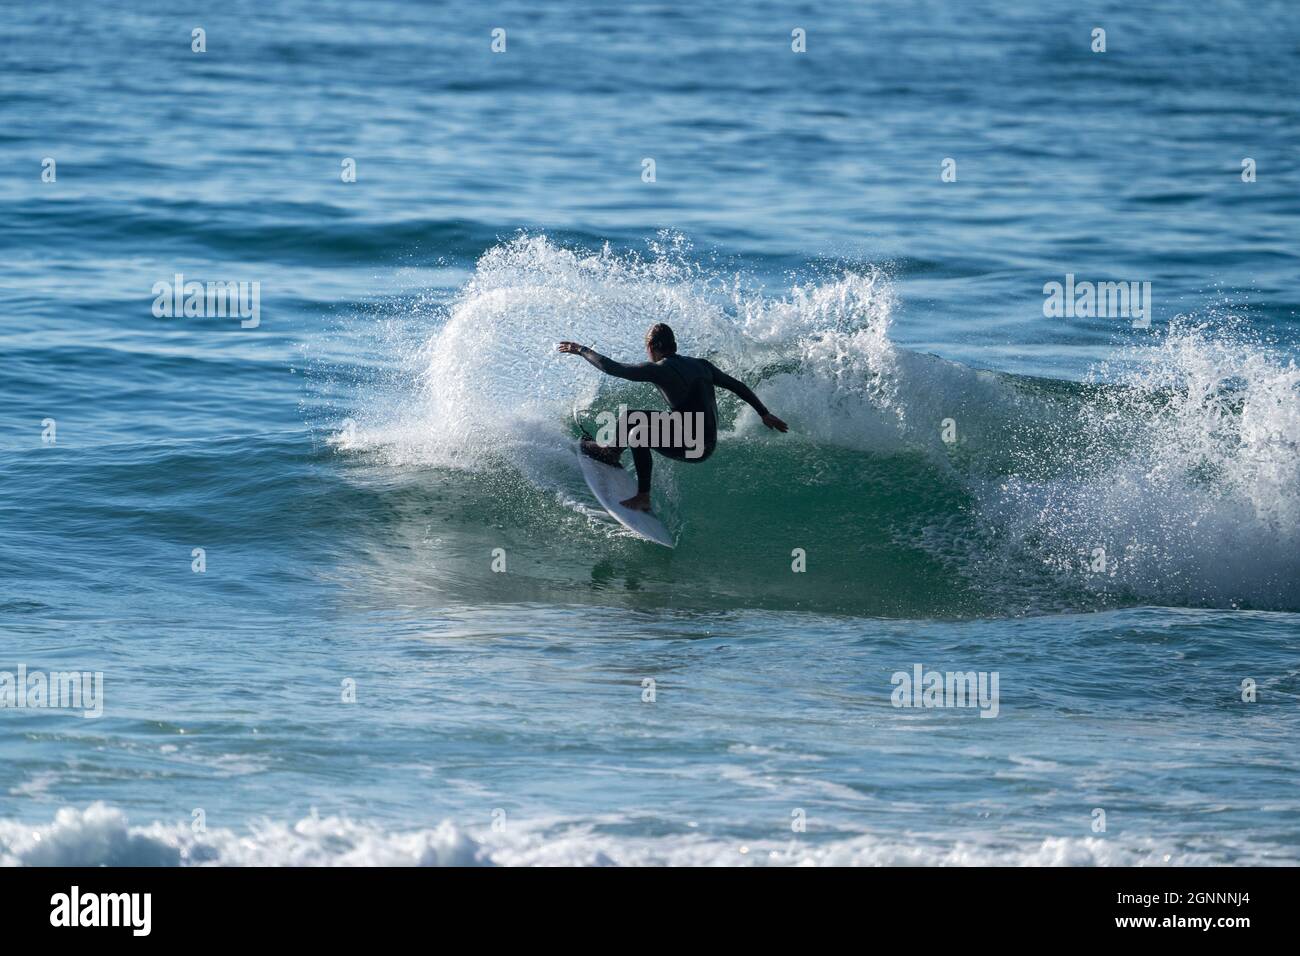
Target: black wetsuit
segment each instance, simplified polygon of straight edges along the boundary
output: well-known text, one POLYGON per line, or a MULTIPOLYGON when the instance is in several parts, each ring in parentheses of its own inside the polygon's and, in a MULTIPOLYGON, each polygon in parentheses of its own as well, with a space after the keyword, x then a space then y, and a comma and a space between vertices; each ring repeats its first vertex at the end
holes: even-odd
MULTIPOLYGON (((768 410, 748 386, 726 374, 706 360, 674 354, 655 362, 627 364, 610 359, 588 348, 582 348, 581 356, 606 374, 631 381, 650 382, 657 387, 673 411, 685 413, 702 413, 704 424, 704 450, 702 456, 691 458, 686 456, 687 448, 683 445, 656 446, 654 450, 670 458, 691 462, 705 461, 712 453, 717 441, 717 412, 715 386, 719 386, 734 393, 754 408, 761 416, 768 414, 768 410)), ((637 474, 639 492, 648 492, 651 485, 652 459, 649 448, 631 446, 637 474)))

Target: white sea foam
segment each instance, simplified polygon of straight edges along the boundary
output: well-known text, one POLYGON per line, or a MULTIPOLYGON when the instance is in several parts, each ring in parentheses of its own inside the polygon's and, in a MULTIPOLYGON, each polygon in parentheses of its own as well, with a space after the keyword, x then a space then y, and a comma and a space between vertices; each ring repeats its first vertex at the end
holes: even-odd
POLYGON ((310 816, 293 823, 262 821, 237 830, 213 827, 196 834, 187 823, 131 825, 124 811, 98 802, 82 810, 64 807, 47 825, 0 820, 0 866, 174 866, 197 865, 252 866, 654 866, 677 865, 718 866, 976 866, 980 865, 1095 866, 1203 865, 1241 863, 1296 863, 1294 853, 1283 848, 1222 842, 1191 846, 1158 839, 1103 837, 1034 837, 1018 841, 964 836, 945 840, 934 835, 901 837, 864 834, 828 839, 722 839, 701 834, 639 838, 608 835, 595 826, 549 821, 541 826, 511 821, 504 830, 468 831, 447 820, 428 828, 391 828, 341 817, 310 816))

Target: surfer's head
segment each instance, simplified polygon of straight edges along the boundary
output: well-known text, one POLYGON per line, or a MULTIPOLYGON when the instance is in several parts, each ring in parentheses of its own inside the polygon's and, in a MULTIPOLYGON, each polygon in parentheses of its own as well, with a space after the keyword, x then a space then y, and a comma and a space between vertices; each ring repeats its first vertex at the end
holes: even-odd
POLYGON ((647 351, 652 361, 657 361, 664 357, 676 354, 677 347, 673 331, 667 324, 657 323, 648 330, 646 337, 646 345, 647 351))

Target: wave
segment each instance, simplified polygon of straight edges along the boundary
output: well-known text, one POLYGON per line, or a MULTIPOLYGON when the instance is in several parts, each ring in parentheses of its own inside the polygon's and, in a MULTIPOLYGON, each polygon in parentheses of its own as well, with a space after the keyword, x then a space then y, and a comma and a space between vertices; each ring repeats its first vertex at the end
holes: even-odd
MULTIPOLYGON (((983 371, 897 345, 889 332, 899 300, 889 272, 872 266, 831 266, 774 296, 753 282, 695 260, 682 237, 663 234, 643 254, 565 247, 547 236, 522 234, 484 253, 471 279, 449 302, 423 303, 427 331, 419 344, 393 353, 399 371, 354 389, 345 429, 332 422, 330 440, 356 482, 431 481, 444 505, 448 562, 501 541, 533 556, 517 599, 594 582, 607 600, 618 589, 669 600, 907 616, 1001 614, 1142 604, 1300 609, 1300 370, 1227 314, 1182 318, 1077 382, 983 371), (720 451, 703 467, 661 465, 656 471, 656 505, 680 540, 673 555, 648 556, 590 508, 571 460, 571 412, 645 401, 645 388, 604 378, 584 362, 554 353, 555 342, 570 338, 626 360, 637 357, 646 326, 660 320, 674 326, 683 353, 704 355, 746 380, 793 428, 785 437, 766 432, 751 411, 725 397, 720 451), (806 552, 808 572, 791 572, 793 550, 806 552), (605 558, 592 555, 592 540, 602 539, 605 558)), ((478 573, 462 566, 452 577, 464 582, 478 573)))
POLYGON ((968 837, 944 840, 933 836, 885 837, 863 833, 820 840, 722 839, 701 834, 636 838, 602 833, 600 825, 510 823, 504 827, 471 833, 446 819, 434 827, 392 828, 339 816, 312 815, 291 823, 261 820, 242 830, 155 822, 142 826, 131 825, 123 810, 98 802, 84 809, 61 807, 50 824, 35 824, 0 819, 0 865, 9 866, 867 866, 1091 866, 1208 865, 1241 862, 1294 862, 1287 850, 1221 840, 1195 843, 1170 839, 1111 837, 1026 837, 1021 840, 968 837))

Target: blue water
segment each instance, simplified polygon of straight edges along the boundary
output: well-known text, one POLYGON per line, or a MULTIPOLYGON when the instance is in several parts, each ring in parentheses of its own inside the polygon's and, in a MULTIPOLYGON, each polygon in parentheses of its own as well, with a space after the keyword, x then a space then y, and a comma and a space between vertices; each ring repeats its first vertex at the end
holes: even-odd
POLYGON ((794 8, 777 4, 323 4, 10 5, 0 20, 0 704, 6 672, 103 672, 102 717, 43 707, 0 707, 0 863, 898 863, 1300 863, 1300 547, 1300 274, 1296 224, 1300 206, 1300 16, 1293 4, 880 3, 794 8), (595 510, 571 456, 572 416, 652 397, 553 350, 566 338, 633 360, 651 321, 753 385, 792 430, 779 437, 728 397, 720 449, 704 466, 659 465, 654 503, 678 541, 671 551, 630 538, 595 510), (1150 329, 1122 317, 1044 317, 1045 283, 1081 280, 1151 282, 1150 329), (997 710, 894 707, 894 674, 922 670, 998 673, 997 710), (260 283, 256 324, 228 316, 154 316, 155 283, 186 280, 260 283))

